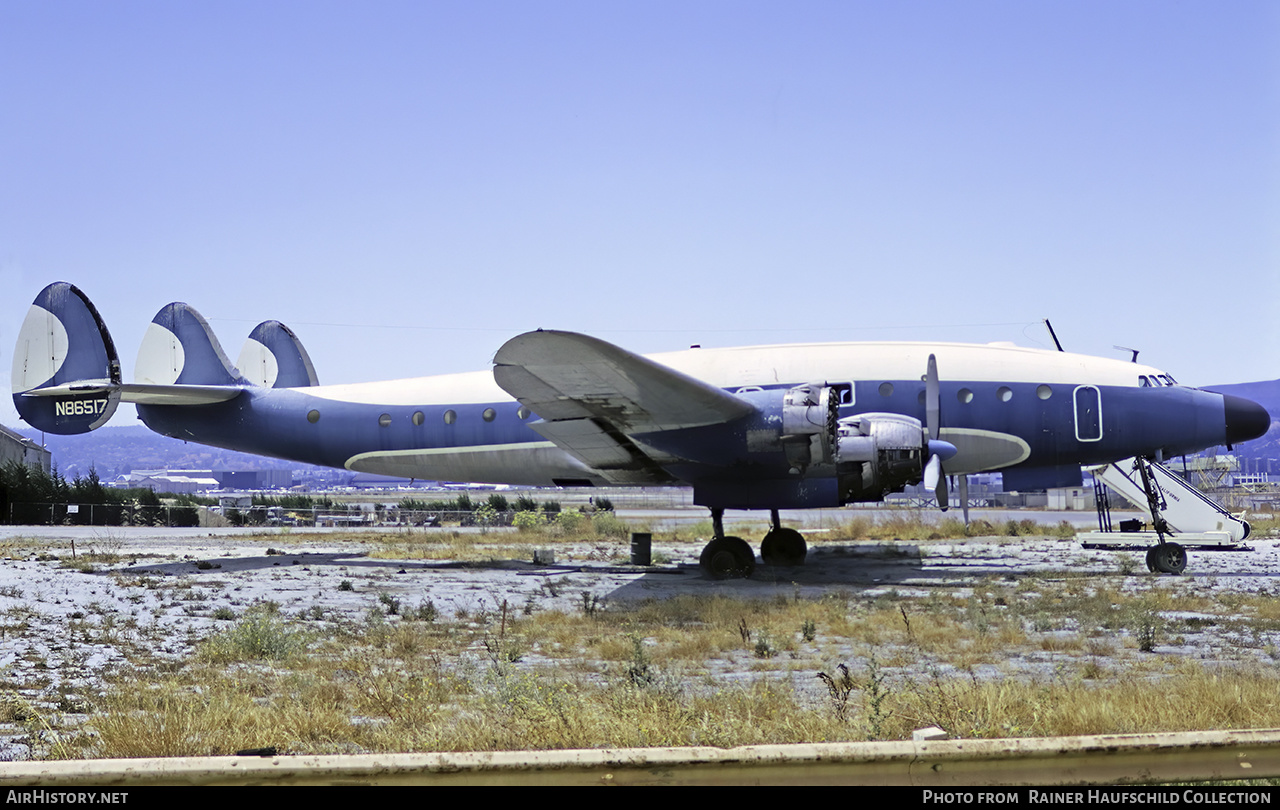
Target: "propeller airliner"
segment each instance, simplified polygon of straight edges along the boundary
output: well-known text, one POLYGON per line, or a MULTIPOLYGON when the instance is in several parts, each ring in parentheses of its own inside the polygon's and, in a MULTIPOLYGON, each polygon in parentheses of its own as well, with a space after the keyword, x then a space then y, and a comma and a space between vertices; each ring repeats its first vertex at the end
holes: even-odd
POLYGON ((744 540, 724 535, 724 510, 770 510, 772 526, 760 545, 765 564, 792 565, 803 562, 807 546, 798 531, 780 525, 779 511, 875 501, 922 481, 947 504, 947 477, 999 470, 1009 490, 1080 485, 1083 467, 1135 457, 1165 458, 1256 438, 1271 426, 1268 411, 1248 399, 1185 387, 1159 369, 1134 362, 1002 344, 862 342, 695 349, 643 356, 582 333, 542 330, 517 335, 497 349, 492 370, 372 383, 321 386, 301 341, 286 326, 272 320, 256 326, 233 366, 204 319, 185 303, 168 304, 154 317, 141 344, 133 383, 123 382, 114 342, 92 302, 74 285, 58 281, 38 294, 21 328, 13 362, 13 401, 24 421, 43 431, 61 434, 85 433, 106 423, 121 401, 135 403, 140 420, 157 433, 202 444, 360 472, 443 481, 544 486, 690 486, 696 504, 709 508, 715 530, 700 559, 711 576, 750 575, 756 555, 744 540))

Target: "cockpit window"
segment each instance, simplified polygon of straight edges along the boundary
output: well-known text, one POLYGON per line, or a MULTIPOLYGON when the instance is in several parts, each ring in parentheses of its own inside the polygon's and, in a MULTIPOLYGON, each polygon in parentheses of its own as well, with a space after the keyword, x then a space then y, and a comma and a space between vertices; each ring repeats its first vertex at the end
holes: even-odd
POLYGON ((1152 383, 1150 379, 1145 375, 1140 375, 1138 379, 1139 379, 1139 387, 1152 387, 1152 383))

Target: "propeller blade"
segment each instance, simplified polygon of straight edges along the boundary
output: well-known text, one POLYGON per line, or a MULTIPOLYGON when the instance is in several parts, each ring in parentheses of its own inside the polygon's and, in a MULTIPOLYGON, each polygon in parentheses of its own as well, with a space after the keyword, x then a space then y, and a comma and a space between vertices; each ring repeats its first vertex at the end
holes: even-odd
POLYGON ((925 380, 926 386, 926 426, 931 440, 936 440, 939 436, 940 407, 939 402, 939 382, 936 357, 930 353, 928 360, 927 372, 925 380))
POLYGON ((939 439, 940 431, 940 388, 936 356, 929 354, 925 379, 925 400, 928 460, 924 469, 923 482, 926 488, 934 490, 939 508, 945 512, 949 507, 949 495, 947 477, 942 471, 942 461, 950 458, 958 452, 954 444, 939 439))
POLYGON ((938 456, 934 455, 929 460, 924 469, 923 480, 926 489, 935 489, 938 487, 941 470, 941 460, 938 456))
POLYGON ((969 510, 968 487, 968 474, 963 474, 959 476, 959 494, 963 511, 964 521, 966 528, 969 524, 969 510))

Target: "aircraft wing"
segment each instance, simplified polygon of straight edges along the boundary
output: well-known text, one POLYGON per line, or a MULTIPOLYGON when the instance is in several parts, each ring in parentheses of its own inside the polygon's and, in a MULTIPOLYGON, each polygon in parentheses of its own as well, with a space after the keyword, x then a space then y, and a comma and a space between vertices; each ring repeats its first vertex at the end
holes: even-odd
POLYGON ((634 435, 721 424, 752 414, 754 406, 716 387, 604 341, 577 333, 539 330, 519 335, 502 346, 494 357, 496 383, 542 419, 531 427, 567 452, 597 470, 612 483, 659 483, 673 480, 660 466, 670 458, 632 439, 634 435))

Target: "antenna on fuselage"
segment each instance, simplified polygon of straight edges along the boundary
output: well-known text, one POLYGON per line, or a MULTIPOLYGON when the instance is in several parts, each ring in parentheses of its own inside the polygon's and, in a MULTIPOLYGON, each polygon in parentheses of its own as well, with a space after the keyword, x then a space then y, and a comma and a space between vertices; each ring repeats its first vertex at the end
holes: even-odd
POLYGON ((1125 347, 1117 345, 1113 345, 1114 349, 1122 351, 1127 351, 1132 353, 1131 360, 1132 363, 1136 363, 1139 352, 1139 350, 1128 347, 1125 347))
POLYGON ((1058 351, 1063 352, 1065 351, 1058 339, 1049 320, 1047 318, 1043 321, 1058 351))

